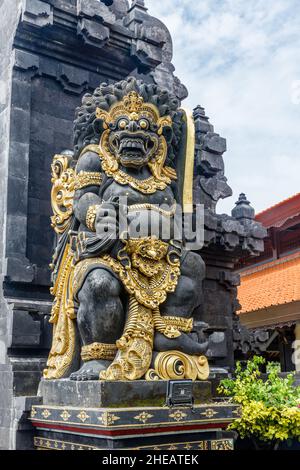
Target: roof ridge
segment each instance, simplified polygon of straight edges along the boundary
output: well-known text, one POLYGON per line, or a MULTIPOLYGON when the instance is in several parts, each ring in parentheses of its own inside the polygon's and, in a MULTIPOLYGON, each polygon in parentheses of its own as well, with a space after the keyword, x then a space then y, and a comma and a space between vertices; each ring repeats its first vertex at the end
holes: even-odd
POLYGON ((265 209, 256 214, 255 218, 259 217, 263 215, 269 211, 286 203, 300 196, 300 192, 299 192, 295 194, 277 203, 276 203, 265 209))

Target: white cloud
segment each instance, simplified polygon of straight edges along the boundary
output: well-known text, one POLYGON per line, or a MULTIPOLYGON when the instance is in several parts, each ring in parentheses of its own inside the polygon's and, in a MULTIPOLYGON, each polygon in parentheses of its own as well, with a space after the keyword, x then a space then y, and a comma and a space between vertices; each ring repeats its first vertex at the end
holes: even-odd
POLYGON ((295 193, 300 191, 299 177, 300 171, 300 105, 295 87, 300 77, 300 32, 299 28, 300 14, 300 0, 214 0, 203 0, 195 2, 188 0, 148 0, 149 13, 161 19, 169 28, 173 38, 176 73, 189 90, 189 97, 185 104, 191 107, 200 104, 205 107, 216 132, 227 138, 228 150, 225 155, 226 175, 234 193, 234 197, 219 203, 218 210, 229 212, 237 198, 239 192, 246 192, 257 212, 295 193))

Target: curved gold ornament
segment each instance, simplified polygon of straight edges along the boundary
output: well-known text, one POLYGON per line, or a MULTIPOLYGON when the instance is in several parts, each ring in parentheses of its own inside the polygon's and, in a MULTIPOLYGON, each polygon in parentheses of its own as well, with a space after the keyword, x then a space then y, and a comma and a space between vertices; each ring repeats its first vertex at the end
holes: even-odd
POLYGON ((75 173, 74 169, 69 167, 70 161, 72 157, 68 155, 61 155, 59 154, 54 156, 51 167, 52 173, 51 183, 52 181, 51 202, 53 212, 53 216, 51 218, 51 225, 54 229, 56 233, 61 234, 65 232, 69 227, 71 217, 73 213, 73 201, 75 190, 75 173))
POLYGON ((101 173, 97 172, 91 172, 81 171, 76 175, 75 182, 75 190, 79 190, 84 188, 88 186, 100 186, 102 181, 102 177, 101 173))
POLYGON ((68 371, 74 355, 76 342, 75 314, 73 298, 73 275, 74 271, 73 262, 73 253, 71 252, 70 245, 67 245, 60 266, 56 281, 51 291, 55 298, 52 309, 50 323, 53 323, 53 334, 52 345, 47 362, 47 368, 42 372, 45 379, 56 379, 64 377, 68 371))
POLYGON ((157 380, 161 379, 166 380, 177 380, 190 379, 194 381, 197 380, 206 380, 209 376, 209 367, 207 359, 205 356, 192 356, 179 351, 173 351, 159 352, 154 361, 154 368, 147 371, 146 376, 146 380, 157 380))

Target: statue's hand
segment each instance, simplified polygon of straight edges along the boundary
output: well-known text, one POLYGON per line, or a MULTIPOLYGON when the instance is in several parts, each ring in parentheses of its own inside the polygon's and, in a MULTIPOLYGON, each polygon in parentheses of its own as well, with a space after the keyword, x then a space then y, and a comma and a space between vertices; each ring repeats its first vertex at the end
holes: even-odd
POLYGON ((104 202, 99 207, 97 211, 95 222, 95 227, 96 233, 100 239, 109 236, 111 238, 115 237, 117 240, 118 226, 117 215, 117 211, 113 203, 108 202, 104 202))

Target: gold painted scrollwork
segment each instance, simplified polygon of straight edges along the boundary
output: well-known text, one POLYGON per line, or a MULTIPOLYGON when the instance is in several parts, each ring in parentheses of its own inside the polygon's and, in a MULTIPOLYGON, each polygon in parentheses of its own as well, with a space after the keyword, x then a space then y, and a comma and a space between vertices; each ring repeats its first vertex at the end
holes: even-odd
POLYGON ((61 234, 65 232, 69 226, 70 219, 73 213, 73 201, 75 189, 75 173, 74 169, 69 167, 72 156, 66 155, 61 155, 59 154, 54 156, 52 166, 51 164, 52 176, 51 180, 52 184, 51 199, 53 214, 51 218, 51 224, 57 234, 61 234))
POLYGON ((153 369, 149 369, 146 375, 146 380, 157 380, 161 379, 166 380, 187 379, 196 380, 206 380, 209 375, 209 367, 207 359, 205 356, 192 356, 179 351, 168 351, 159 353, 158 354, 155 359, 153 369))

